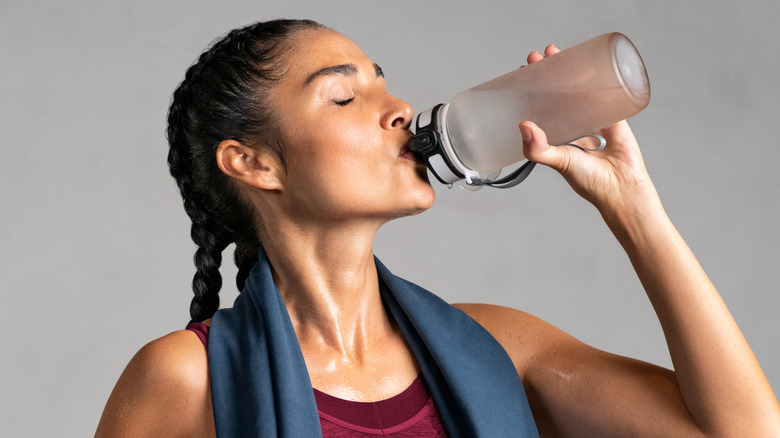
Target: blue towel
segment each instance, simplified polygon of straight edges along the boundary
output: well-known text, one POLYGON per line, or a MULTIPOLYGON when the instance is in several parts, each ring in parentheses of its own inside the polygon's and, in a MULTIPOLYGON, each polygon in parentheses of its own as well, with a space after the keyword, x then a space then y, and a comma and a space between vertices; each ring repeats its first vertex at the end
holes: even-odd
MULTIPOLYGON (((303 355, 285 305, 273 281, 267 256, 261 248, 258 263, 251 270, 244 290, 236 300, 232 309, 222 309, 213 316, 209 333, 209 363, 213 406, 217 435, 221 438, 274 437, 322 437, 317 408, 303 355)), ((376 260, 383 300, 402 331, 420 367, 424 380, 430 389, 444 425, 450 437, 539 437, 521 382, 509 357, 497 341, 468 315, 420 287, 395 276, 380 262, 376 260)))

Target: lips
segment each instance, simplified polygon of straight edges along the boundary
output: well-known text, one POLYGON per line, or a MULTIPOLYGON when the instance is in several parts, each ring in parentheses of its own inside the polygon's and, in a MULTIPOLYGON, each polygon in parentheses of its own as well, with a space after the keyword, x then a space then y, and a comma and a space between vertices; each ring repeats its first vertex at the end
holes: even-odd
POLYGON ((399 153, 399 157, 412 161, 419 162, 418 157, 409 149, 408 144, 407 142, 406 144, 404 144, 399 153))

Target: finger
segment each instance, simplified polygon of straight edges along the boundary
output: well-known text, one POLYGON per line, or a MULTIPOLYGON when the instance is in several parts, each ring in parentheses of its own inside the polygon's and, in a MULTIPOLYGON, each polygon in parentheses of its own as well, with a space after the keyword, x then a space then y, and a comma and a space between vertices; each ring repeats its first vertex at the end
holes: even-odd
POLYGON ((614 124, 604 128, 601 131, 605 138, 613 138, 617 140, 623 140, 627 138, 633 138, 633 134, 627 120, 623 120, 614 124))
POLYGON ((523 139, 523 146, 524 156, 531 161, 548 166, 559 171, 565 170, 566 164, 569 161, 567 148, 560 148, 551 146, 547 143, 547 139, 546 135, 542 129, 532 122, 528 121, 524 121, 519 125, 523 139))
POLYGON ((546 47, 544 52, 545 56, 550 56, 560 52, 561 50, 554 45, 551 44, 546 47))
POLYGON ((544 59, 544 55, 543 55, 538 52, 535 51, 530 53, 527 57, 527 64, 531 64, 538 61, 542 59, 544 59))
POLYGON ((638 145, 635 137, 627 121, 623 120, 600 130, 600 134, 606 139, 608 145, 612 145, 612 150, 619 150, 623 151, 635 149, 638 149, 638 145))

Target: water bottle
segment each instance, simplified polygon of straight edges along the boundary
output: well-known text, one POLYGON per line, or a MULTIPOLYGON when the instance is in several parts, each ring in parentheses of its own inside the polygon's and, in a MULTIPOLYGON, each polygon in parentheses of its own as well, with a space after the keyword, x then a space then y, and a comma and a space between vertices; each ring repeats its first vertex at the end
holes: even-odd
POLYGON ((527 161, 507 177, 497 179, 497 174, 506 167, 524 161, 519 123, 525 120, 533 121, 545 131, 550 145, 567 144, 636 114, 646 107, 650 98, 649 83, 643 61, 631 41, 623 34, 615 32, 601 35, 457 94, 449 103, 438 105, 419 114, 415 120, 416 134, 408 147, 425 161, 439 182, 448 184, 465 179, 468 185, 490 185, 498 187, 514 185, 526 177, 534 164, 527 161))

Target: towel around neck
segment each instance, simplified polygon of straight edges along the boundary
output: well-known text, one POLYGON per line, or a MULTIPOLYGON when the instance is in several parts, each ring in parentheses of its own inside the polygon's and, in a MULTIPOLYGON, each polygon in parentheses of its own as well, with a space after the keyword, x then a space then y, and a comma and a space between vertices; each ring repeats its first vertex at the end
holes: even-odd
MULTIPOLYGON (((209 336, 209 369, 216 430, 219 438, 248 437, 321 437, 318 412, 304 358, 284 302, 273 280, 267 256, 261 247, 258 262, 251 270, 244 289, 231 308, 218 311, 212 319, 209 336)), ((450 437, 539 437, 519 376, 509 357, 499 343, 472 318, 424 289, 391 274, 379 260, 375 259, 379 275, 382 298, 402 332, 420 366, 423 377, 431 390, 438 411, 450 437)))

